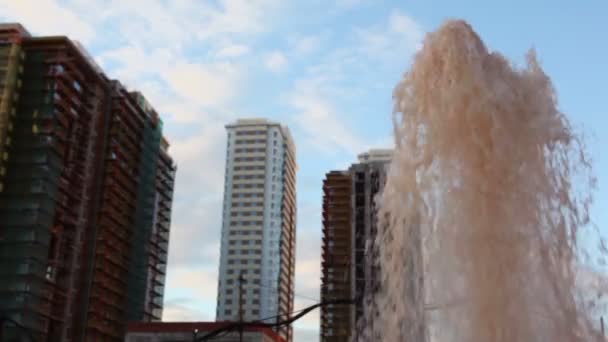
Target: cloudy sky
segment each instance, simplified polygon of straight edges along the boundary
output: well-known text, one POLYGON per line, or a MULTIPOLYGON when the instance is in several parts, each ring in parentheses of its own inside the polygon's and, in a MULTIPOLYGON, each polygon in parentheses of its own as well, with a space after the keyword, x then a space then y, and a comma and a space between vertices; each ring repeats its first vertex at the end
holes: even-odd
MULTIPOLYGON (((595 0, 557 5, 555 1, 529 1, 348 0, 0 0, 0 20, 20 22, 36 35, 66 35, 83 43, 110 77, 119 79, 131 89, 139 89, 162 114, 172 153, 178 165, 164 319, 169 320, 214 320, 225 148, 225 124, 239 117, 266 117, 289 125, 295 137, 298 155, 298 209, 296 309, 309 305, 319 298, 321 180, 328 170, 347 167, 363 149, 391 146, 391 92, 427 31, 435 29, 445 18, 463 18, 468 20, 491 48, 501 51, 520 65, 526 50, 535 47, 547 72, 553 77, 562 108, 577 126, 585 129, 599 182, 594 215, 595 222, 603 229, 608 222, 608 157, 603 152, 608 146, 606 111, 608 64, 606 1, 595 0)), ((318 341, 318 312, 298 321, 295 341, 318 341)))

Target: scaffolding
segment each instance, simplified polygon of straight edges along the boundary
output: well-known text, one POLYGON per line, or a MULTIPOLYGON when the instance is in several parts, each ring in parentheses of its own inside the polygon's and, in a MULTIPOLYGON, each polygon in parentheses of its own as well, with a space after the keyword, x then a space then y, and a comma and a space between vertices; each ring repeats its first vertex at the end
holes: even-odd
MULTIPOLYGON (((74 43, 65 37, 32 38, 18 25, 0 26, 0 311, 9 319, 31 331, 37 340, 54 341, 122 341, 127 321, 161 319, 175 166, 166 151, 167 142, 162 137, 162 123, 154 110, 139 93, 129 93, 116 81, 110 81, 94 66, 74 43)), ((18 330, 6 326, 2 339, 17 338, 18 330)))
POLYGON ((145 311, 147 295, 146 291, 148 282, 150 244, 155 218, 156 178, 159 154, 162 135, 162 124, 151 110, 144 98, 138 94, 133 94, 142 110, 148 114, 144 123, 142 151, 139 166, 139 180, 137 192, 137 204, 135 214, 135 222, 131 242, 131 254, 129 266, 127 317, 128 321, 143 321, 145 317, 145 311))
POLYGON ((162 313, 167 263, 167 257, 169 242, 169 238, 171 215, 171 208, 173 193, 173 189, 176 167, 167 152, 168 144, 163 137, 159 154, 156 179, 155 213, 149 252, 150 258, 148 276, 147 295, 144 321, 160 321, 162 317, 162 313))
POLYGON ((92 272, 85 287, 87 291, 84 298, 89 298, 87 310, 87 315, 84 319, 86 324, 86 333, 81 338, 115 341, 121 340, 124 333, 124 323, 126 319, 127 296, 131 239, 135 216, 137 182, 136 173, 141 152, 139 139, 143 126, 143 118, 134 106, 130 105, 131 100, 128 94, 117 81, 113 81, 111 88, 111 104, 106 119, 107 130, 104 147, 103 181, 98 191, 100 199, 96 233, 89 238, 94 251, 88 264, 92 272))
MULTIPOLYGON (((321 301, 325 302, 345 298, 352 298, 351 282, 352 278, 351 269, 351 254, 353 250, 352 236, 352 216, 351 197, 353 193, 351 185, 352 179, 348 172, 334 171, 327 174, 323 184, 323 228, 321 269, 322 267, 321 301)), ((350 306, 337 306, 331 305, 322 307, 320 315, 321 325, 320 330, 321 342, 350 342, 352 323, 352 315, 350 306)))
POLYGON ((12 117, 8 124, 6 139, 11 142, 3 152, 3 162, 6 166, 5 185, 0 193, 0 222, 2 222, 0 244, 0 276, 3 280, 0 284, 0 308, 15 321, 34 332, 35 336, 43 336, 48 332, 51 315, 52 290, 49 281, 53 275, 48 266, 48 258, 54 247, 51 228, 53 224, 61 170, 61 160, 56 147, 52 142, 54 125, 58 124, 52 119, 53 107, 50 90, 53 86, 53 82, 46 79, 43 53, 27 53, 24 63, 23 85, 20 91, 20 100, 16 111, 11 110, 12 117))
POLYGON ((11 139, 9 135, 13 128, 13 124, 10 120, 16 116, 16 103, 18 100, 19 89, 21 85, 20 75, 23 70, 21 64, 25 56, 22 52, 20 44, 16 43, 8 43, 0 46, 0 193, 4 186, 2 180, 6 172, 5 159, 8 159, 8 155, 5 156, 5 147, 10 145, 11 139))

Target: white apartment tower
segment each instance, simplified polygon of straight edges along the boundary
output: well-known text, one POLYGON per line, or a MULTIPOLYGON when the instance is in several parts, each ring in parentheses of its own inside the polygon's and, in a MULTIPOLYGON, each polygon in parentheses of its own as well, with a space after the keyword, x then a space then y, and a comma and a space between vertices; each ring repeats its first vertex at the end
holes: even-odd
MULTIPOLYGON (((220 264, 216 321, 238 321, 242 315, 243 320, 252 321, 280 315, 284 319, 293 311, 295 262, 296 214, 296 168, 294 142, 287 127, 264 119, 242 119, 226 126, 228 138, 227 143, 220 264), (239 292, 242 287, 243 302, 239 307, 239 292)), ((278 331, 287 341, 292 342, 292 329, 285 326, 278 331)), ((264 322, 271 323, 281 319, 275 318, 264 322)))

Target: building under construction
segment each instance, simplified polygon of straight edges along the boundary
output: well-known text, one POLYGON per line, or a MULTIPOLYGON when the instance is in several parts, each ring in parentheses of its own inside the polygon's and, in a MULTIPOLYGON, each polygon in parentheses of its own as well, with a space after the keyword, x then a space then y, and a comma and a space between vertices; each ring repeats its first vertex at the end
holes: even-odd
MULTIPOLYGON (((326 175, 323 185, 323 230, 322 257, 321 302, 353 298, 351 283, 351 255, 353 250, 352 209, 351 204, 352 182, 350 173, 341 171, 332 171, 326 175)), ((327 305, 321 307, 320 320, 321 342, 349 342, 352 327, 350 306, 342 305, 327 305)))
POLYGON ((385 184, 387 167, 392 157, 392 150, 372 150, 359 156, 359 161, 345 171, 333 171, 327 174, 323 184, 323 222, 321 298, 322 302, 340 299, 354 299, 356 305, 328 305, 321 308, 320 326, 321 342, 348 342, 366 340, 360 336, 360 331, 357 327, 368 327, 372 322, 367 319, 374 314, 376 309, 372 300, 374 292, 378 290, 379 271, 374 261, 375 241, 378 230, 376 198, 381 192, 385 184))
POLYGON ((153 321, 161 318, 175 165, 167 153, 168 143, 162 135, 162 121, 141 94, 127 92, 119 82, 109 80, 78 43, 64 37, 33 37, 19 24, 0 24, 0 313, 26 329, 19 329, 7 323, 0 332, 2 341, 18 340, 25 331, 39 341, 123 341, 127 321, 153 321))

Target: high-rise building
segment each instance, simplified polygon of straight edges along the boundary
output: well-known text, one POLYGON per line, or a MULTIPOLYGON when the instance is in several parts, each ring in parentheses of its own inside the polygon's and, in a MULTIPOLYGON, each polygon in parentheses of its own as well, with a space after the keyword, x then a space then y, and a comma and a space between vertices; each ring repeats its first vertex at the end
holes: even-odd
POLYGON ((109 81, 80 45, 64 37, 33 37, 19 24, 2 24, 0 31, 0 313, 25 328, 4 325, 2 340, 16 339, 26 330, 38 341, 123 341, 127 320, 160 320, 166 267, 171 205, 175 167, 167 152, 168 144, 162 136, 162 121, 139 93, 129 93, 116 81, 109 81))
MULTIPOLYGON (((296 224, 296 176, 295 145, 287 127, 264 119, 242 119, 226 126, 228 138, 227 142, 221 249, 216 320, 221 321, 249 321, 272 317, 267 323, 284 319, 293 311, 294 289, 296 224)), ((288 341, 292 340, 292 327, 283 327, 277 332, 288 341)))
MULTIPOLYGON (((350 173, 346 171, 332 171, 326 175, 323 185, 323 220, 321 268, 321 301, 327 301, 354 298, 351 286, 351 263, 353 247, 352 210, 351 202, 352 192, 352 178, 350 173)), ((320 326, 321 342, 349 342, 351 331, 353 325, 351 317, 352 315, 350 306, 342 305, 327 305, 320 308, 320 326)))
POLYGON ((374 331, 369 327, 374 324, 371 319, 375 314, 376 307, 374 300, 374 295, 379 289, 380 272, 375 259, 378 254, 375 243, 378 231, 378 209, 377 198, 381 193, 386 182, 388 167, 392 159, 392 150, 371 150, 358 156, 358 163, 352 165, 349 170, 352 177, 352 183, 353 195, 351 205, 353 209, 353 250, 351 256, 351 288, 354 294, 355 304, 351 309, 352 341, 367 341, 360 338, 360 332, 367 330, 374 331))
POLYGON ((376 198, 381 192, 386 181, 386 173, 392 157, 392 150, 371 150, 358 156, 358 163, 352 164, 348 171, 333 171, 327 174, 323 186, 323 228, 321 301, 350 298, 355 299, 355 305, 351 306, 335 305, 321 308, 321 341, 331 342, 343 341, 358 341, 358 325, 366 325, 365 318, 372 314, 373 302, 369 300, 378 287, 379 271, 374 262, 375 250, 374 242, 378 231, 376 198))

